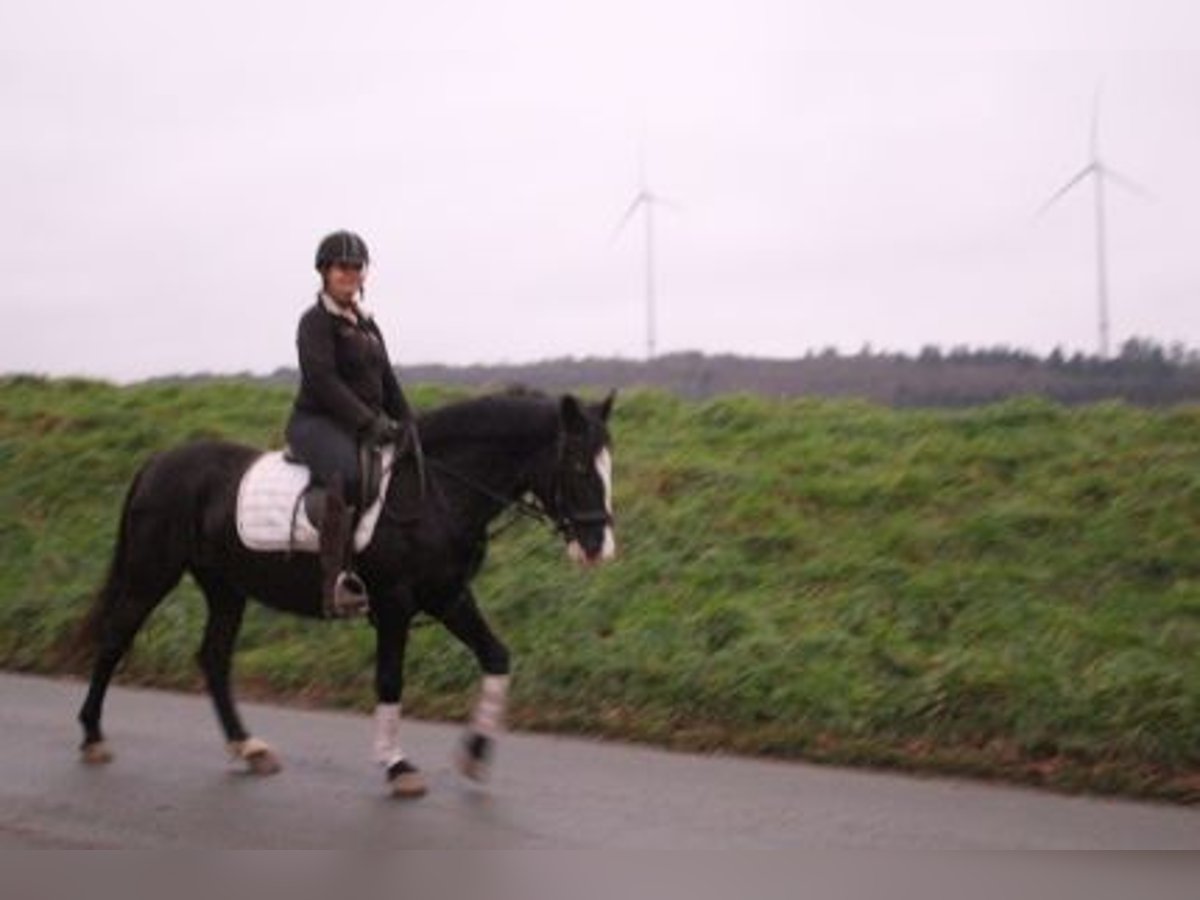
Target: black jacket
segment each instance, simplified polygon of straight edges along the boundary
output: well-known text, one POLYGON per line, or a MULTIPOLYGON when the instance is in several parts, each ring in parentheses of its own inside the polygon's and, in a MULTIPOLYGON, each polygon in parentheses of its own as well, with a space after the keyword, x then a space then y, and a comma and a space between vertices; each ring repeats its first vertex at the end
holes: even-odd
POLYGON ((411 410, 393 371, 381 332, 373 320, 363 317, 357 325, 328 311, 319 299, 304 313, 299 324, 297 338, 301 376, 300 389, 294 404, 296 410, 330 416, 353 434, 358 434, 382 412, 401 422, 411 417, 411 410))

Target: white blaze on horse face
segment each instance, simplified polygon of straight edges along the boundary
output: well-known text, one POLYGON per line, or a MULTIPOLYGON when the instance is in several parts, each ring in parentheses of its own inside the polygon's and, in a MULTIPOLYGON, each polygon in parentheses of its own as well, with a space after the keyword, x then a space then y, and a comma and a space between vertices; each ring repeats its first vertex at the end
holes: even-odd
POLYGON ((401 704, 378 704, 375 713, 376 734, 374 744, 375 760, 387 768, 404 759, 405 755, 400 746, 399 736, 401 704))
MULTIPOLYGON (((612 503, 612 457, 610 451, 604 447, 596 456, 596 468, 604 486, 604 500, 605 510, 611 518, 613 510, 612 503)), ((601 559, 606 560, 612 559, 616 553, 615 533, 610 523, 605 529, 604 538, 601 553, 601 559)))
MULTIPOLYGON (((568 557, 577 564, 585 565, 599 561, 611 560, 616 555, 616 545, 614 532, 611 525, 606 525, 600 551, 595 557, 589 558, 586 552, 577 540, 571 540, 567 547, 568 557)), ((604 508, 611 518, 612 512, 612 458, 608 449, 604 448, 596 455, 594 463, 596 471, 602 483, 604 496, 604 508)))

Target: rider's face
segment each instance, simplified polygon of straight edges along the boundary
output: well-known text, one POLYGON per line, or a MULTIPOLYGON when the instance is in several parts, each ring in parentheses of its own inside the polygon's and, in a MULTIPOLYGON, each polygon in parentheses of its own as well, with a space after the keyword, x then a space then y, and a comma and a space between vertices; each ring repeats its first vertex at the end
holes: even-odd
POLYGON ((325 270, 324 279, 324 290, 337 302, 343 304, 351 302, 361 289, 366 277, 366 269, 359 264, 355 263, 333 263, 325 270))

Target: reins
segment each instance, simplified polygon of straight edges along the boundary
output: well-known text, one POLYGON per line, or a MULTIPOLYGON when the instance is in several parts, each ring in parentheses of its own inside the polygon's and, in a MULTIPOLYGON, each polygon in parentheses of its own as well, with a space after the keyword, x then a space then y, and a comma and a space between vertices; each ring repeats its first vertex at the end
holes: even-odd
MULTIPOLYGON (((485 540, 489 541, 506 531, 524 517, 549 526, 566 540, 575 539, 575 529, 581 526, 613 524, 613 517, 606 509, 577 511, 567 509, 563 499, 562 483, 558 469, 563 460, 566 446, 564 438, 560 435, 557 455, 559 464, 554 470, 552 488, 555 510, 552 514, 537 497, 532 501, 503 494, 452 466, 437 459, 425 455, 419 441, 414 443, 422 496, 425 497, 426 471, 434 468, 477 493, 498 503, 502 509, 513 508, 515 515, 506 522, 486 533, 485 540)), ((388 470, 394 470, 399 460, 399 452, 393 458, 388 470)))
POLYGON ((495 501, 506 508, 511 506, 516 514, 507 522, 489 532, 487 536, 489 541, 510 528, 523 517, 549 526, 559 533, 564 531, 564 523, 556 521, 540 503, 528 501, 522 497, 514 498, 504 495, 453 467, 436 459, 426 457, 426 466, 438 470, 479 494, 495 501))

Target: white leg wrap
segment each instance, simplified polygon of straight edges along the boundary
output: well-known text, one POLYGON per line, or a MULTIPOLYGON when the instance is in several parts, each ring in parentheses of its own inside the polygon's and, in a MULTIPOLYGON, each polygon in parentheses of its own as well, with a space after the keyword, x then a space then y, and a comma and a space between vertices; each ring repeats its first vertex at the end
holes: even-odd
POLYGON ((241 760, 245 760, 258 753, 266 752, 270 752, 270 747, 266 742, 256 737, 251 737, 246 740, 238 742, 229 742, 228 749, 233 758, 241 760))
POLYGON ((378 704, 375 711, 375 727, 374 754, 376 761, 386 768, 404 759, 405 755, 400 746, 399 736, 401 712, 401 704, 378 704))
POLYGON ((504 715, 506 706, 509 681, 509 675, 487 675, 482 680, 482 689, 471 719, 471 727, 475 732, 488 736, 493 736, 503 727, 504 715))

